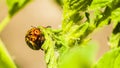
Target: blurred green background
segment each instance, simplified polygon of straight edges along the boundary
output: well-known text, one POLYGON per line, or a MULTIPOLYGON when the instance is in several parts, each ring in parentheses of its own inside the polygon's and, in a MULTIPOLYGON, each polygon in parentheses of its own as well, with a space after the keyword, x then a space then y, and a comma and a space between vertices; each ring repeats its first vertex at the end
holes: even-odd
MULTIPOLYGON (((28 4, 13 17, 10 22, 0 35, 0 36, 2 40, 6 46, 5 46, 10 54, 15 63, 21 68, 46 68, 46 65, 44 59, 44 52, 40 50, 39 51, 35 51, 29 48, 25 42, 24 37, 26 33, 27 30, 33 26, 47 26, 49 25, 53 27, 54 28, 59 28, 61 23, 62 18, 62 11, 60 7, 56 4, 54 0, 34 0, 28 4)), ((102 28, 98 31, 93 32, 91 35, 94 41, 95 40, 99 45, 99 51, 97 57, 98 58, 105 52, 109 49, 107 41, 107 39, 110 34, 112 30, 112 25, 110 25, 102 28)), ((7 6, 5 0, 0 0, 0 23, 7 15, 8 11, 7 6)))

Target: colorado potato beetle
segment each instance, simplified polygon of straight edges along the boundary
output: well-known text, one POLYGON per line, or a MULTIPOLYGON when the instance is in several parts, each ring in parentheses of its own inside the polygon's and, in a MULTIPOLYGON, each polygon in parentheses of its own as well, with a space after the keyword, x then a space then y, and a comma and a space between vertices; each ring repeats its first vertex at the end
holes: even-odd
POLYGON ((33 27, 29 30, 28 31, 25 37, 25 40, 27 44, 30 48, 34 50, 38 50, 42 48, 41 47, 45 40, 44 35, 43 35, 41 30, 40 29, 36 27, 33 27))

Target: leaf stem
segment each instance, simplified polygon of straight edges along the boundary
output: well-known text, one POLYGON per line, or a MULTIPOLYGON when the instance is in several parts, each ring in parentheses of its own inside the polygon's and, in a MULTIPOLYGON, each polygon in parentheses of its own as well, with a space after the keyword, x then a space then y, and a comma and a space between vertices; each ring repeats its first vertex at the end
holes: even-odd
POLYGON ((6 27, 9 22, 11 18, 9 15, 5 17, 0 24, 0 34, 5 27, 6 27))
POLYGON ((0 40, 0 68, 17 68, 10 56, 5 47, 1 39, 0 40))

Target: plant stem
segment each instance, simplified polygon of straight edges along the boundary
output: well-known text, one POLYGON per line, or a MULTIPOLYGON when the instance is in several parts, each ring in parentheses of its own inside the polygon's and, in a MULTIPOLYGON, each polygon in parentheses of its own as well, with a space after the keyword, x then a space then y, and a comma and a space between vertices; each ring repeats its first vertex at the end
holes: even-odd
POLYGON ((17 68, 10 56, 5 47, 4 46, 3 42, 2 42, 0 38, 0 68, 17 68))
POLYGON ((11 18, 9 15, 8 16, 4 18, 0 24, 0 34, 5 27, 6 27, 9 22, 11 18))

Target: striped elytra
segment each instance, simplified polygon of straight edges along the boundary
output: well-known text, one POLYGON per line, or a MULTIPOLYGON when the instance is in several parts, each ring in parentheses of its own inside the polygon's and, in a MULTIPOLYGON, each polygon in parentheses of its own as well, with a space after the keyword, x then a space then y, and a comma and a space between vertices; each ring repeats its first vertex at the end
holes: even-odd
POLYGON ((38 50, 42 48, 41 47, 45 40, 44 36, 39 28, 35 27, 33 27, 29 30, 28 31, 25 37, 25 40, 27 44, 30 48, 34 50, 38 50))

